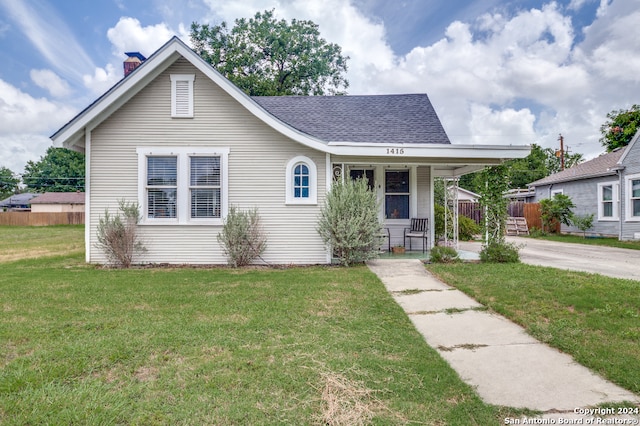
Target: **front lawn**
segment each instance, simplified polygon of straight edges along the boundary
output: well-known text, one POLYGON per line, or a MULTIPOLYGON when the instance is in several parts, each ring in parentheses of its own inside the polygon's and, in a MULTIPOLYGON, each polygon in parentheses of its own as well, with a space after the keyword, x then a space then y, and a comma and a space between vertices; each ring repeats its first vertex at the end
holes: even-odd
POLYGON ((640 394, 640 282, 606 277, 599 275, 534 266, 517 263, 513 264, 477 264, 429 265, 428 269, 446 282, 463 291, 481 303, 524 327, 532 336, 573 356, 575 360, 630 391, 640 394))
POLYGON ((194 424, 238 425, 243 424, 500 424, 507 417, 518 417, 518 411, 484 404, 433 349, 429 347, 379 281, 366 267, 349 268, 321 267, 280 269, 172 268, 113 270, 84 265, 82 254, 4 262, 0 279, 0 421, 1 425, 68 424, 194 424))

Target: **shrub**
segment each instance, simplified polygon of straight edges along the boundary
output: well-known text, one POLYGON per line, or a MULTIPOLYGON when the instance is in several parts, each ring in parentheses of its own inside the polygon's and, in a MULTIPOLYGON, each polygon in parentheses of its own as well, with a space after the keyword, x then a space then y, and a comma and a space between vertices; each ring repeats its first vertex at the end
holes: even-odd
POLYGON ((576 207, 569 196, 557 193, 553 198, 544 199, 540 201, 541 217, 543 224, 543 229, 549 232, 553 232, 556 228, 556 223, 560 223, 570 226, 572 214, 571 208, 576 207))
POLYGON ((488 263, 516 263, 520 261, 519 256, 519 248, 516 244, 503 242, 494 242, 483 246, 480 252, 480 261, 488 263))
POLYGON ((477 224, 474 220, 470 218, 465 216, 459 215, 458 220, 458 225, 459 239, 463 241, 469 241, 474 239, 474 236, 480 234, 482 230, 480 225, 477 224))
POLYGON ((454 263, 460 261, 459 256, 457 252, 453 247, 443 246, 436 246, 431 249, 430 254, 430 261, 433 263, 454 263))
MULTIPOLYGON (((453 239, 453 213, 448 209, 441 205, 435 203, 434 208, 434 220, 435 226, 434 230, 436 239, 440 239, 444 237, 445 229, 444 220, 446 211, 449 226, 448 233, 449 239, 453 239)), ((475 235, 479 234, 482 230, 480 225, 476 224, 474 220, 462 215, 458 215, 458 239, 465 241, 469 241, 473 239, 475 235)))
POLYGON ((529 229, 529 233, 530 237, 537 238, 543 237, 547 235, 548 234, 541 229, 534 226, 529 229))
POLYGON ((586 238, 586 231, 592 228, 594 219, 594 214, 587 215, 572 215, 571 219, 571 223, 578 229, 583 232, 583 237, 586 238))
POLYGON ((118 215, 110 215, 107 208, 104 217, 100 218, 97 229, 97 240, 96 247, 102 250, 105 254, 110 265, 123 268, 128 268, 132 265, 133 259, 136 254, 141 254, 147 251, 138 235, 137 228, 140 217, 139 207, 138 203, 129 203, 124 200, 119 200, 119 209, 122 214, 123 218, 118 215))
POLYGON ((362 262, 377 257, 379 248, 382 242, 381 232, 382 228, 378 216, 379 206, 376 195, 373 191, 369 189, 367 181, 363 179, 347 179, 343 182, 334 182, 330 191, 327 195, 324 205, 320 213, 318 225, 316 229, 326 246, 331 248, 336 259, 344 266, 362 262))
POLYGON ((245 266, 251 263, 263 253, 266 248, 266 236, 261 225, 257 208, 246 211, 241 211, 235 206, 230 206, 229 211, 223 225, 222 231, 218 234, 217 239, 222 248, 230 266, 235 268, 245 266))

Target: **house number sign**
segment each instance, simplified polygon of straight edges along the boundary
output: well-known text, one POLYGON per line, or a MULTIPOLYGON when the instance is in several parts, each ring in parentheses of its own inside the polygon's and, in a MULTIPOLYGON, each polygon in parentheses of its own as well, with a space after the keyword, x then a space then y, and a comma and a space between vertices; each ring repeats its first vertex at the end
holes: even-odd
POLYGON ((387 148, 386 150, 386 154, 389 155, 404 155, 405 151, 404 152, 404 148, 387 148))

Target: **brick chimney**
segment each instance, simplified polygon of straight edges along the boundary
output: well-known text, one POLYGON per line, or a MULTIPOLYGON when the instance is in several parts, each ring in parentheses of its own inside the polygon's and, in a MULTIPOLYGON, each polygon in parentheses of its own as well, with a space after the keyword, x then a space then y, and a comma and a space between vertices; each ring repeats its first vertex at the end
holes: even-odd
POLYGON ((124 52, 129 57, 123 62, 124 74, 125 78, 127 76, 146 60, 145 56, 138 52, 124 52))

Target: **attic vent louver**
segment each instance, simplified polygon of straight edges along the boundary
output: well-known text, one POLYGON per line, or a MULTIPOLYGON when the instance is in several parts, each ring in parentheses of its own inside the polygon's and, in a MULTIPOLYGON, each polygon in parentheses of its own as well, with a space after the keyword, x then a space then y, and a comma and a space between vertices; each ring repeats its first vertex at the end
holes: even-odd
POLYGON ((193 86, 195 75, 171 75, 172 101, 172 117, 193 117, 194 112, 193 111, 193 86))

